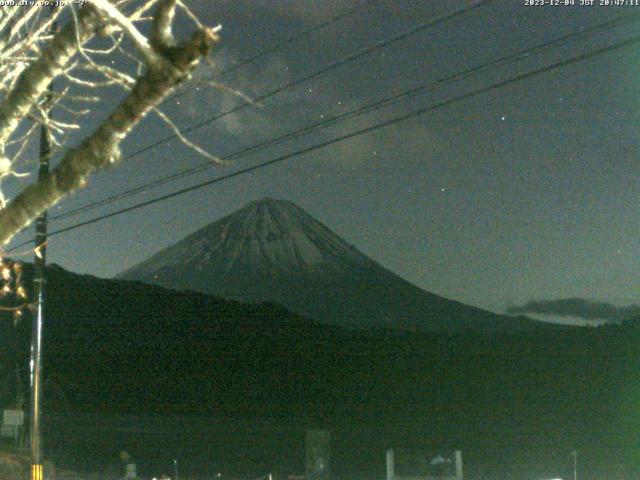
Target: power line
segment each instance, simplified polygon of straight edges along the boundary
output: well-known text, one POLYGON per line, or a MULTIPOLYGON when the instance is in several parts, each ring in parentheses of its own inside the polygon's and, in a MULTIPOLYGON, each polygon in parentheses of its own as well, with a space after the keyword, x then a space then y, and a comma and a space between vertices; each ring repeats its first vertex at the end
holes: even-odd
MULTIPOLYGON (((443 14, 403 32, 396 34, 391 37, 335 62, 314 72, 311 74, 288 83, 257 98, 250 102, 246 102, 238 106, 209 118, 199 123, 179 130, 181 134, 188 133, 210 123, 225 117, 230 114, 234 113, 254 103, 262 101, 275 95, 343 65, 349 62, 373 52, 390 44, 408 37, 421 31, 434 26, 463 14, 494 0, 476 0, 471 3, 443 14)), ((122 160, 127 160, 159 146, 168 141, 177 138, 178 134, 171 134, 155 142, 124 156, 122 160)), ((51 219, 62 217, 58 216, 51 219)))
MULTIPOLYGON (((382 99, 290 132, 281 136, 264 141, 235 151, 221 158, 225 160, 242 157, 273 145, 277 145, 315 130, 333 125, 341 121, 374 111, 381 108, 435 89, 444 84, 460 81, 472 76, 528 58, 532 55, 541 53, 549 49, 565 44, 569 41, 592 35, 638 19, 640 13, 625 15, 595 25, 583 30, 565 35, 551 41, 527 48, 506 56, 439 79, 382 99)), ((153 181, 141 184, 133 188, 51 217, 51 221, 78 215, 82 213, 129 197, 145 191, 208 169, 213 166, 209 161, 159 178, 153 181)))
POLYGON ((305 36, 310 35, 359 11, 367 8, 380 0, 366 0, 352 8, 327 20, 300 32, 292 35, 286 38, 270 47, 240 61, 234 65, 218 73, 214 74, 211 78, 216 78, 230 73, 246 65, 254 62, 305 36))
MULTIPOLYGON (((303 37, 308 36, 351 15, 367 8, 380 0, 366 0, 361 3, 323 22, 317 24, 283 39, 272 46, 265 49, 251 56, 244 58, 237 63, 221 71, 210 76, 207 80, 211 80, 223 76, 273 53, 303 37)), ((192 85, 172 95, 168 98, 162 101, 160 105, 164 104, 168 101, 191 91, 196 87, 192 85)))
MULTIPOLYGON (((372 132, 424 114, 433 111, 449 106, 462 100, 468 99, 533 77, 560 68, 640 43, 640 35, 632 38, 589 52, 572 57, 555 63, 493 84, 414 111, 329 140, 324 141, 313 145, 240 170, 217 178, 202 182, 144 202, 124 208, 51 232, 49 237, 73 230, 116 216, 181 195, 186 193, 258 170, 284 161, 343 141, 357 136, 372 132)), ((33 241, 32 239, 9 250, 11 252, 33 241)))
MULTIPOLYGON (((179 130, 180 134, 188 133, 243 109, 250 105, 260 102, 330 71, 334 70, 346 64, 403 39, 475 9, 494 0, 474 0, 469 4, 451 11, 399 33, 344 58, 319 69, 308 75, 287 83, 250 101, 245 102, 239 105, 191 126, 179 130)), ((123 160, 130 159, 178 137, 178 134, 174 133, 124 156, 123 160)))

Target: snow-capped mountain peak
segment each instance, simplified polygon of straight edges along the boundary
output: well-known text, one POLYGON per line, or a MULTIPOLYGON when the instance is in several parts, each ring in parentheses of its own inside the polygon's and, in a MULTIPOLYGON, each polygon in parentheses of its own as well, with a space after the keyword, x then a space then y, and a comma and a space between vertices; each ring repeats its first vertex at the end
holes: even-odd
POLYGON ((235 270, 265 273, 271 271, 282 273, 299 274, 304 272, 321 271, 327 268, 334 270, 348 270, 366 265, 370 260, 292 202, 267 198, 251 202, 241 209, 195 232, 173 246, 160 252, 141 264, 119 275, 124 278, 137 278, 158 279, 164 271, 176 269, 202 271, 214 269, 228 273, 235 270))
POLYGON ((512 319, 446 299, 420 289, 399 277, 367 257, 296 205, 288 201, 265 198, 249 203, 239 210, 197 231, 138 265, 119 275, 121 279, 137 280, 175 289, 195 290, 227 298, 255 302, 278 302, 294 312, 316 320, 347 326, 423 329, 498 328, 498 324, 510 326, 512 319))

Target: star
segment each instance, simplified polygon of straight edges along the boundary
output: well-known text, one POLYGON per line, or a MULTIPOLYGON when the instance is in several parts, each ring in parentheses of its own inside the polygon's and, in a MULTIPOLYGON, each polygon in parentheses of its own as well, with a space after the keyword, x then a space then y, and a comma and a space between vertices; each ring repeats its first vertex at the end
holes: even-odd
POLYGON ((506 120, 506 116, 502 115, 504 116, 501 116, 501 121, 505 121, 506 120))

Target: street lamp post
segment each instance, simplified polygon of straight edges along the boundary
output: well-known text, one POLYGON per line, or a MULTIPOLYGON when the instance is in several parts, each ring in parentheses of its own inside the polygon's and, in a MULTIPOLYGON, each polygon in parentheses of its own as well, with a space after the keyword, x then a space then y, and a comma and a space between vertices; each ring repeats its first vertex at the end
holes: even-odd
MULTIPOLYGON (((31 459, 31 480, 43 480, 43 468, 41 436, 42 380, 42 342, 44 315, 46 279, 45 275, 47 231, 47 212, 43 211, 36 219, 34 270, 34 294, 37 305, 35 313, 32 317, 31 356, 30 358, 31 380, 30 443, 31 459)), ((51 103, 53 85, 50 86, 45 102, 44 114, 45 118, 40 131, 40 143, 38 181, 46 181, 49 175, 49 165, 51 152, 50 133, 46 120, 49 114, 48 107, 51 103)))

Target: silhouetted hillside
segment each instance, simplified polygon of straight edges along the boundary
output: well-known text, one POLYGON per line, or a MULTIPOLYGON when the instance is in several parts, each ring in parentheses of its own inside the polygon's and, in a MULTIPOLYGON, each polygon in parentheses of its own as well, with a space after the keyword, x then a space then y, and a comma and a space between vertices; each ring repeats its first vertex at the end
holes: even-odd
MULTIPOLYGON (((514 447, 524 455, 571 448, 606 449, 629 460, 639 432, 637 406, 640 402, 640 369, 636 358, 640 339, 638 321, 598 328, 572 328, 512 334, 442 333, 415 333, 384 330, 352 331, 303 319, 274 304, 247 305, 197 293, 171 291, 135 282, 104 280, 72 274, 54 266, 49 269, 47 316, 45 331, 45 373, 60 389, 49 387, 45 396, 49 413, 74 412, 156 414, 169 417, 177 414, 212 415, 218 418, 268 418, 273 429, 282 422, 297 425, 326 426, 344 434, 335 441, 347 441, 361 463, 376 460, 387 445, 422 442, 463 447, 473 459, 497 450, 514 447)), ((26 366, 29 322, 24 319, 15 329, 6 314, 0 334, 3 340, 0 361, 5 379, 16 357, 26 366)))

